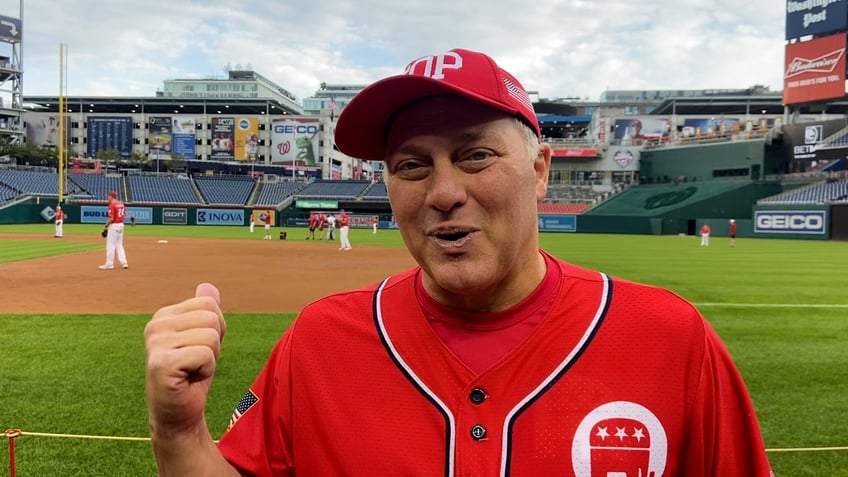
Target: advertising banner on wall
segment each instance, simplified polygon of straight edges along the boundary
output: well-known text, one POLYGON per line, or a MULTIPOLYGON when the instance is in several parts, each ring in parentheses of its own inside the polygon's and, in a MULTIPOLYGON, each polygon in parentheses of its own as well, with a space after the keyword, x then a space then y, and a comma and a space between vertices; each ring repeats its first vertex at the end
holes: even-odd
POLYGON ((254 117, 238 117, 236 120, 237 126, 235 130, 235 161, 243 161, 254 162, 258 160, 258 149, 259 143, 258 128, 258 119, 254 117))
POLYGON ((196 121, 194 117, 175 117, 172 122, 172 152, 175 157, 180 157, 187 160, 194 159, 196 155, 196 121))
POLYGON ((149 134, 148 141, 149 157, 152 159, 167 160, 171 159, 172 143, 172 130, 171 117, 165 116, 151 116, 149 119, 149 134))
POLYGON ((290 164, 295 164, 299 166, 315 166, 319 153, 319 118, 307 117, 286 117, 272 118, 272 132, 271 136, 272 146, 271 158, 273 163, 290 164))
POLYGON ((234 161, 234 129, 235 119, 232 117, 215 117, 211 119, 211 152, 210 159, 218 161, 234 161))
POLYGON ((783 104, 793 104, 839 98, 845 96, 846 62, 845 58, 846 40, 846 33, 786 45, 785 52, 785 63, 783 104))
MULTIPOLYGON (((58 114, 24 113, 24 119, 26 126, 26 143, 37 146, 56 147, 59 143, 59 125, 58 114)), ((70 144, 70 118, 66 117, 65 123, 66 145, 70 144)))
POLYGON ((825 158, 820 156, 819 146, 825 139, 839 132, 848 125, 846 118, 832 120, 797 123, 783 125, 785 157, 790 158, 794 161, 802 161, 806 164, 812 164, 812 161, 825 158))
POLYGON ((848 30, 848 0, 787 0, 786 6, 785 40, 796 39, 804 36, 819 35, 848 30))
POLYGON ((230 209, 196 209, 196 221, 197 225, 244 225, 244 210, 230 209))
POLYGON ((729 134, 734 131, 734 125, 741 121, 737 118, 727 118, 720 116, 711 118, 685 118, 684 120, 681 134, 683 138, 697 137, 705 135, 714 135, 723 136, 729 134))
POLYGON ((635 117, 637 118, 616 119, 613 127, 614 131, 613 138, 616 144, 627 145, 632 145, 641 144, 647 141, 667 141, 670 130, 670 124, 667 119, 661 118, 635 117))
POLYGON ((98 152, 102 150, 117 150, 122 157, 127 158, 131 156, 133 131, 132 117, 119 117, 89 116, 87 119, 87 156, 92 157, 96 157, 98 152))

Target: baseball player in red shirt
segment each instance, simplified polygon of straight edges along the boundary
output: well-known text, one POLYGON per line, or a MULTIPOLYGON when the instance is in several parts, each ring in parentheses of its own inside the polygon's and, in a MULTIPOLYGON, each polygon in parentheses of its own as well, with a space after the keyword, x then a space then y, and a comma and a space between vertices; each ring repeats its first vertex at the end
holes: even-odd
POLYGON ((318 219, 317 215, 314 211, 310 212, 308 230, 307 240, 311 239, 315 240, 315 230, 318 223, 318 219))
POLYGON ((343 251, 351 250, 351 244, 349 238, 350 218, 348 214, 342 209, 339 219, 340 241, 340 246, 339 250, 345 250, 343 251))
POLYGON ((331 295, 306 306, 272 351, 271 356, 236 408, 227 431, 216 446, 202 412, 226 329, 217 288, 207 282, 197 287, 194 298, 160 309, 146 327, 146 382, 153 449, 162 475, 347 476, 419 475, 424 476, 728 476, 769 477, 770 471, 754 409, 744 384, 720 338, 692 305, 665 289, 638 284, 569 264, 540 250, 536 211, 547 190, 552 148, 540 140, 540 129, 528 95, 518 81, 483 54, 463 49, 412 61, 402 75, 380 80, 361 91, 342 111, 336 130, 336 145, 351 157, 383 161, 389 196, 402 238, 419 265, 364 288, 331 295))
POLYGON ((107 217, 107 221, 104 227, 107 232, 106 263, 97 267, 102 270, 114 269, 114 259, 116 252, 119 261, 124 269, 128 269, 128 263, 123 245, 124 225, 124 220, 126 215, 125 206, 117 197, 117 193, 111 190, 108 194, 109 203, 107 217))
POLYGON ((61 207, 61 205, 57 205, 54 218, 55 230, 54 234, 54 238, 63 238, 63 223, 65 215, 61 207))
MULTIPOLYGON (((324 213, 319 213, 318 216, 318 234, 319 240, 323 240, 323 233, 325 225, 326 219, 326 217, 324 213)), ((314 239, 314 235, 313 233, 313 237, 314 239)))
POLYGON ((271 231, 272 214, 270 210, 267 210, 263 216, 264 222, 264 227, 265 233, 264 240, 272 240, 271 231))
POLYGON ((735 244, 737 232, 737 225, 735 219, 730 219, 729 224, 730 247, 735 247, 735 244))
POLYGON ((701 240, 700 246, 709 246, 709 241, 711 230, 710 226, 704 222, 700 230, 701 240))
POLYGON ((249 231, 250 233, 254 233, 255 223, 255 214, 251 211, 249 219, 249 231))

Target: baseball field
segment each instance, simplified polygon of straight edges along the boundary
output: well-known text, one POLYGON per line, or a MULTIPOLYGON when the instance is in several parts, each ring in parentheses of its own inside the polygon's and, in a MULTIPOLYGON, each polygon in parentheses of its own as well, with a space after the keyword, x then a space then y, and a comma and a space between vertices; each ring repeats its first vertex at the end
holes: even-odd
MULTIPOLYGON (((157 474, 149 444, 144 389, 143 327, 157 308, 190 297, 197 282, 210 281, 221 289, 228 330, 206 413, 216 438, 225 429, 234 408, 264 362, 274 343, 306 303, 330 293, 372 283, 414 264, 396 231, 351 230, 352 251, 339 251, 337 242, 305 240, 306 229, 287 228, 288 239, 263 240, 261 227, 251 235, 245 227, 127 226, 125 243, 130 269, 98 270, 106 252, 99 225, 65 224, 65 238, 54 240, 52 224, 0 227, 0 431, 13 429, 0 439, 0 476, 10 473, 10 442, 14 443, 16 473, 20 476, 149 476, 157 474)), ((732 249, 724 237, 712 237, 710 247, 700 247, 697 237, 567 234, 541 234, 542 247, 565 260, 616 276, 669 288, 697 305, 726 343, 749 388, 760 419, 769 456, 777 476, 848 476, 848 391, 848 242, 740 239, 732 249)))

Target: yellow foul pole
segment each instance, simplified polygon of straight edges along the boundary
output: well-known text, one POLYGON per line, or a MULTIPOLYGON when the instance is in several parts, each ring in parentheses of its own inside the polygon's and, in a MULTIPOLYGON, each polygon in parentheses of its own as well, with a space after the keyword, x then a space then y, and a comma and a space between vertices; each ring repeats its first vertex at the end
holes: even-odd
POLYGON ((59 65, 60 69, 59 74, 58 119, 58 198, 59 205, 63 202, 64 194, 64 186, 66 181, 65 140, 66 131, 65 130, 65 102, 63 82, 64 82, 64 72, 65 44, 59 44, 59 65))

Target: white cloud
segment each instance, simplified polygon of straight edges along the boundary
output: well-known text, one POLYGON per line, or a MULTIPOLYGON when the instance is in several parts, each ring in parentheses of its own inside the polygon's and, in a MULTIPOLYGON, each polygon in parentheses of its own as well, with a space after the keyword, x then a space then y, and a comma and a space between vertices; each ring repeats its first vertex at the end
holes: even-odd
MULTIPOLYGON (((410 59, 460 46, 486 52, 542 97, 580 96, 595 99, 606 89, 668 89, 743 88, 759 83, 777 90, 782 89, 784 8, 781 2, 762 0, 724 4, 699 0, 657 0, 652 2, 567 0, 487 1, 432 0, 425 2, 398 2, 394 0, 289 0, 283 1, 231 0, 115 0, 93 3, 88 0, 24 0, 24 96, 58 94, 58 44, 68 44, 67 87, 69 95, 152 96, 166 78, 223 76, 225 65, 249 66, 301 98, 313 94, 321 82, 360 84, 398 73, 410 59)), ((18 17, 19 0, 0 0, 0 15, 18 17)))

